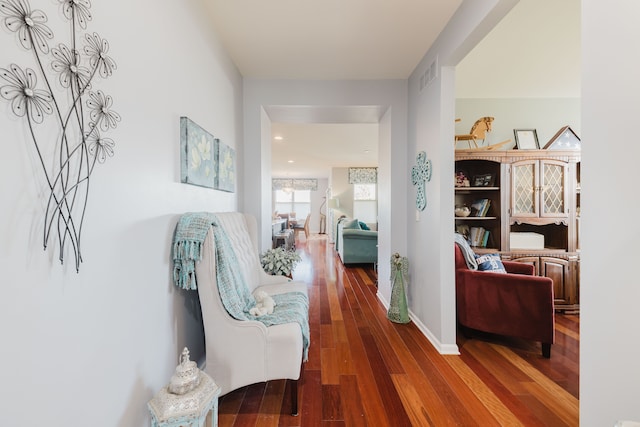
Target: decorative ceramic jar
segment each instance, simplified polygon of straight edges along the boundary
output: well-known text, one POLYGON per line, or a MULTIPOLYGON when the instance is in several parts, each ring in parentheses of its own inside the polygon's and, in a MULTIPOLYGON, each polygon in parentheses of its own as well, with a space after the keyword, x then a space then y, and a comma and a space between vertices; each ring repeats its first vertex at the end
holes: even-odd
POLYGON ((189 350, 185 347, 182 353, 180 364, 176 367, 175 372, 171 379, 168 387, 168 391, 173 394, 182 395, 196 388, 200 381, 200 371, 195 362, 189 360, 189 350))
POLYGON ((190 361, 187 347, 182 352, 181 361, 172 377, 169 385, 162 388, 159 392, 147 405, 152 417, 151 427, 176 427, 187 426, 200 427, 204 426, 208 414, 211 414, 211 423, 207 426, 214 427, 218 426, 218 397, 221 391, 209 375, 199 370, 194 362, 190 361))
POLYGON ((454 212, 455 212, 455 216, 460 217, 465 217, 469 216, 471 212, 469 207, 465 205, 462 206, 458 205, 457 207, 456 205, 454 212))

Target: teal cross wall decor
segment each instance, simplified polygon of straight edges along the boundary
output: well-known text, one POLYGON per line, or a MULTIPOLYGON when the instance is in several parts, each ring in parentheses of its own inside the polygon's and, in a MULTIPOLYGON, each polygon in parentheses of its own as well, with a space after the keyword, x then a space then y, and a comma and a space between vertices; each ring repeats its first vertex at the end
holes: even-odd
POLYGON ((418 210, 424 210, 426 206, 426 196, 425 181, 430 181, 431 177, 431 161, 426 158, 426 151, 420 151, 416 157, 416 165, 412 167, 412 173, 411 171, 412 182, 416 187, 417 192, 416 197, 416 206, 418 210))

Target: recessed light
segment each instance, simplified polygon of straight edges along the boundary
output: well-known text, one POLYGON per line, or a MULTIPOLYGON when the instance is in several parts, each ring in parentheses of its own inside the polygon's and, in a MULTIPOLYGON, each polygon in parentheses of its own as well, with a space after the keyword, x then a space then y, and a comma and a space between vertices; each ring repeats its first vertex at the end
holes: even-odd
POLYGON ((368 149, 364 150, 365 155, 366 154, 368 154, 372 151, 368 149))
POLYGON ((278 140, 279 141, 283 140, 283 137, 279 135, 275 135, 277 136, 274 136, 274 140, 278 140))
POLYGON ((294 163, 294 160, 288 160, 288 163, 294 163))

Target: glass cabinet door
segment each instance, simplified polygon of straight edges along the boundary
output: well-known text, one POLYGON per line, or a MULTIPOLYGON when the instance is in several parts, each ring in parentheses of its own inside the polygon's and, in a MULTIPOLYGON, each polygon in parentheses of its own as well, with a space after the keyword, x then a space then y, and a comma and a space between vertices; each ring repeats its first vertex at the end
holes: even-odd
POLYGON ((568 211, 567 208, 567 163, 551 161, 541 161, 541 205, 542 207, 541 216, 551 217, 562 216, 566 216, 568 211))
POLYGON ((512 216, 527 217, 531 217, 538 216, 538 192, 539 182, 537 170, 538 161, 524 161, 513 164, 512 171, 512 216))
POLYGON ((512 167, 512 217, 562 217, 567 216, 567 190, 567 163, 551 160, 547 161, 533 160, 528 160, 514 163, 512 167))

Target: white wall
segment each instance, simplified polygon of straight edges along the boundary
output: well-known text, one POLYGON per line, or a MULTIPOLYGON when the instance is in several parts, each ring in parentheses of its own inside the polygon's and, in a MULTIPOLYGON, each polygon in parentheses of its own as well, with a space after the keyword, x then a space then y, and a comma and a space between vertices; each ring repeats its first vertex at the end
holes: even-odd
MULTIPOLYGON (((106 38, 118 67, 112 78, 94 85, 114 98, 113 108, 123 117, 116 130, 105 135, 115 140, 115 155, 93 172, 82 240, 84 262, 76 274, 70 256, 61 267, 54 244, 46 251, 42 251, 43 206, 46 202, 45 184, 24 120, 10 116, 9 103, 0 98, 0 131, 3 153, 0 157, 1 206, 0 215, 0 264, 3 292, 0 302, 0 329, 3 342, 0 360, 3 397, 0 401, 1 424, 9 426, 45 425, 142 426, 150 424, 146 403, 170 379, 183 346, 189 345, 194 360, 202 356, 203 342, 196 295, 176 289, 171 282, 170 242, 179 213, 199 210, 222 211, 236 209, 237 195, 181 184, 179 165, 179 117, 185 114, 229 145, 238 148, 242 139, 241 78, 202 19, 204 14, 197 0, 178 2, 164 0, 154 1, 94 0, 88 29, 106 38)), ((15 62, 23 67, 35 68, 34 59, 18 47, 16 33, 0 30, 0 68, 15 62)), ((30 2, 46 12, 57 43, 68 42, 68 24, 62 21, 57 2, 30 2)))
POLYGON ((519 0, 504 18, 490 30, 456 66, 456 98, 497 98, 508 99, 531 98, 579 98, 581 93, 580 72, 581 52, 580 43, 580 0, 519 0))
POLYGON ((331 173, 332 191, 333 197, 339 199, 339 207, 334 210, 339 216, 344 214, 348 217, 353 217, 353 185, 349 183, 348 172, 349 168, 343 168, 333 167, 331 173))
POLYGON ((432 179, 426 183, 427 208, 423 211, 417 211, 415 205, 416 189, 409 193, 407 218, 410 274, 408 289, 409 308, 416 323, 441 353, 457 353, 455 305, 455 284, 453 262, 453 217, 451 213, 453 205, 455 94, 455 72, 453 68, 510 9, 516 2, 511 0, 481 2, 465 1, 456 12, 433 46, 426 54, 409 79, 409 107, 407 169, 416 164, 416 155, 423 150, 432 164, 432 179), (436 60, 438 72, 432 82, 421 90, 421 78, 436 60))
POLYGON ((612 426, 618 418, 640 421, 640 409, 637 398, 640 381, 640 342, 638 338, 638 302, 640 298, 637 255, 640 233, 635 225, 634 216, 640 209, 638 194, 637 175, 640 146, 632 141, 638 126, 637 100, 640 96, 640 83, 634 70, 640 69, 640 56, 629 53, 628 47, 639 45, 640 33, 637 18, 640 14, 640 3, 621 0, 614 0, 605 4, 597 0, 582 0, 582 38, 583 42, 582 85, 582 187, 589 190, 582 195, 581 278, 580 419, 583 426, 612 426))

